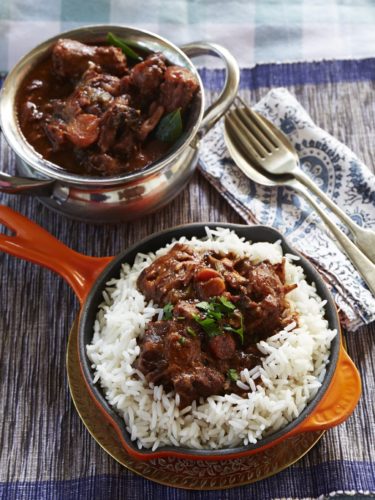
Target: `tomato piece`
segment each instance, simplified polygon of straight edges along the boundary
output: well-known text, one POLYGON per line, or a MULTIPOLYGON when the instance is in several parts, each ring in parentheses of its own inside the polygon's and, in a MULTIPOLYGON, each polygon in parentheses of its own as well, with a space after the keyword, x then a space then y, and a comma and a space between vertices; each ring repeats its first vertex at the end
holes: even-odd
POLYGON ((200 283, 200 287, 203 297, 208 298, 218 296, 220 296, 225 292, 226 288, 225 283, 223 279, 219 277, 216 277, 204 282, 200 283))
POLYGON ((203 268, 196 273, 195 278, 196 281, 207 281, 213 278, 220 277, 220 275, 216 270, 209 268, 203 268))
POLYGON ((86 114, 84 113, 77 116, 67 124, 67 135, 70 141, 78 147, 85 148, 96 142, 99 135, 99 125, 100 119, 96 116, 92 114, 86 114))

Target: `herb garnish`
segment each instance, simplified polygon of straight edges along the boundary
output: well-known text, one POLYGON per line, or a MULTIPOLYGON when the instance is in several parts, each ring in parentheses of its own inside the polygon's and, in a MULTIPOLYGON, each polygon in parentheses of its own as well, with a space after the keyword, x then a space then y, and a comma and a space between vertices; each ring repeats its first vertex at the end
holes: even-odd
POLYGON ((186 338, 181 336, 178 340, 178 342, 182 345, 184 345, 187 341, 187 339, 186 338))
POLYGON ((236 307, 231 301, 224 296, 220 296, 206 301, 199 302, 196 306, 203 313, 203 317, 196 315, 193 316, 194 319, 210 337, 216 336, 221 334, 223 329, 229 332, 236 333, 240 338, 242 344, 244 339, 243 317, 240 313, 240 319, 241 323, 239 328, 233 328, 232 326, 225 324, 220 326, 219 322, 226 316, 230 316, 234 314, 236 307))
POLYGON ((222 319, 223 314, 222 313, 216 302, 216 301, 211 300, 210 302, 201 302, 196 305, 197 308, 202 311, 208 316, 215 319, 215 320, 219 320, 222 319))
POLYGON ((236 329, 230 326, 231 325, 226 325, 222 328, 227 331, 238 334, 239 335, 241 339, 241 343, 243 344, 244 338, 243 316, 241 313, 240 318, 240 327, 236 329))
POLYGON ((209 311, 211 307, 210 303, 206 301, 203 301, 196 304, 196 307, 200 310, 208 312, 209 311))
POLYGON ((198 323, 209 337, 213 337, 221 334, 218 323, 217 322, 214 318, 206 316, 207 317, 201 318, 201 317, 197 315, 193 315, 194 320, 198 323))
POLYGON ((183 127, 181 113, 181 108, 179 108, 165 115, 160 121, 156 129, 155 135, 157 139, 163 142, 172 143, 176 141, 181 135, 183 131, 183 127))
MULTIPOLYGON (((243 315, 239 313, 240 323, 240 328, 235 328, 230 325, 223 322, 222 320, 235 314, 236 306, 228 299, 224 296, 212 298, 208 301, 203 301, 196 304, 196 308, 202 312, 202 316, 194 313, 193 318, 195 321, 204 331, 210 338, 223 334, 223 330, 229 332, 237 334, 240 337, 242 345, 244 341, 244 336, 243 315)), ((168 302, 163 308, 163 320, 172 320, 174 305, 168 302)), ((187 333, 192 336, 196 336, 197 332, 189 326, 185 329, 187 333)), ((182 316, 177 316, 176 320, 185 320, 186 318, 182 316)))
POLYGON ((228 369, 227 374, 228 377, 231 381, 236 382, 239 378, 238 372, 235 369, 231 368, 232 369, 228 369))
POLYGON ((172 317, 173 306, 174 308, 173 304, 169 303, 167 303, 163 308, 163 319, 166 320, 171 320, 173 316, 172 317))
POLYGON ((107 42, 112 45, 119 47, 125 55, 129 57, 138 61, 142 61, 143 59, 130 47, 120 38, 108 31, 107 36, 107 42))
POLYGON ((223 307, 227 310, 230 311, 234 311, 236 307, 235 306, 235 305, 224 296, 220 296, 218 299, 223 307))
POLYGON ((186 329, 187 333, 192 336, 194 337, 198 335, 197 334, 196 332, 192 327, 188 326, 186 329))

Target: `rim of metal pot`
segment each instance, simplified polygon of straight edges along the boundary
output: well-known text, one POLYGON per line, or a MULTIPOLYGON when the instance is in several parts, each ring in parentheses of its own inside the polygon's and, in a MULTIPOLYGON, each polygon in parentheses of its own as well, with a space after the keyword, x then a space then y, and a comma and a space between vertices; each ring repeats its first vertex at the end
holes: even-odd
MULTIPOLYGON (((87 25, 78 28, 60 33, 36 46, 21 58, 9 73, 4 82, 0 95, 0 125, 7 141, 12 149, 21 159, 30 165, 37 171, 51 178, 71 184, 110 186, 124 182, 128 182, 151 175, 161 170, 181 153, 193 140, 199 129, 205 109, 205 99, 203 85, 199 74, 195 66, 187 55, 178 47, 168 40, 149 31, 125 25, 87 25), (109 177, 97 177, 74 174, 63 170, 57 165, 43 158, 28 142, 23 135, 18 124, 17 110, 15 108, 15 100, 19 86, 11 89, 14 95, 12 99, 7 95, 14 79, 22 69, 27 68, 24 76, 20 79, 20 83, 36 62, 42 59, 47 53, 53 42, 63 37, 72 37, 84 34, 101 37, 108 31, 118 32, 125 31, 135 36, 146 35, 175 52, 185 62, 185 66, 194 74, 200 84, 200 107, 199 114, 193 126, 191 126, 163 158, 138 171, 117 176, 109 177)), ((148 46, 138 42, 139 49, 147 49, 148 46)))

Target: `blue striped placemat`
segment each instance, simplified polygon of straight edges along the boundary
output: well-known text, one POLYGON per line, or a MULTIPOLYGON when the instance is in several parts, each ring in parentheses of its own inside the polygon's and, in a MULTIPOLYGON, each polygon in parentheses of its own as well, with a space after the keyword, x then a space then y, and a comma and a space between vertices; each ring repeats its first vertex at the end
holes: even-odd
MULTIPOLYGON (((0 497, 18 500, 45 499, 162 499, 232 500, 284 498, 324 498, 330 495, 375 494, 375 424, 374 405, 375 395, 374 326, 363 328, 354 335, 347 335, 348 349, 360 371, 363 382, 363 396, 354 414, 344 424, 327 432, 317 446, 296 464, 275 476, 251 485, 218 492, 192 492, 165 487, 143 479, 123 469, 98 447, 81 424, 69 399, 64 372, 64 358, 67 332, 73 321, 77 305, 70 293, 66 299, 67 287, 48 273, 0 254, 0 338, 1 370, 0 385, 3 403, 0 410, 0 497), (29 358, 25 368, 21 371, 22 361, 18 358, 20 351, 29 358), (32 318, 33 331, 29 331, 24 322, 32 318), (52 297, 46 296, 46 305, 38 297, 47 294, 52 289, 52 297), (31 376, 40 386, 27 387, 31 376), (34 297, 33 307, 26 303, 28 296, 34 297), (45 333, 48 328, 54 335, 38 335, 38 330, 45 333), (41 415, 36 424, 34 415, 41 415)), ((328 61, 316 63, 278 64, 260 65, 242 72, 241 93, 254 103, 273 86, 288 87, 321 125, 345 142, 370 166, 375 125, 375 103, 374 94, 375 58, 355 61, 328 61), (365 103, 360 110, 352 108, 353 102, 365 103)), ((135 229, 130 225, 100 228, 70 221, 42 209, 35 201, 0 195, 0 202, 9 205, 41 223, 58 237, 75 248, 99 255, 116 253, 129 241, 126 236, 135 229)), ((217 91, 223 80, 223 72, 204 69, 201 75, 209 91, 217 91)), ((3 170, 14 171, 14 159, 1 141, 0 158, 3 170)), ((195 199, 190 186, 185 202, 194 206, 195 199)), ((182 223, 190 221, 188 212, 178 220, 182 223)), ((146 227, 148 220, 138 223, 138 231, 146 227)), ((167 221, 167 209, 161 216, 167 221)))

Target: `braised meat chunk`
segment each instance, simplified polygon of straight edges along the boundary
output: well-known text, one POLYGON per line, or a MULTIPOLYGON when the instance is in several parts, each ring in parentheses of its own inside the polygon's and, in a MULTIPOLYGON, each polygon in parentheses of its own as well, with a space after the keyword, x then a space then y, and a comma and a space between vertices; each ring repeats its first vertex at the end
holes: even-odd
POLYGON ((136 365, 150 383, 161 384, 168 390, 174 389, 179 396, 181 408, 191 404, 194 400, 212 395, 244 391, 236 383, 240 372, 245 368, 250 369, 261 362, 261 354, 256 345, 258 341, 269 337, 296 318, 290 310, 286 295, 296 286, 285 284, 285 261, 279 264, 271 264, 268 260, 255 264, 248 258, 239 258, 232 254, 223 255, 210 251, 203 251, 186 244, 176 243, 166 254, 158 258, 139 275, 136 285, 146 298, 163 307, 163 319, 149 322, 144 336, 140 343, 141 350, 136 365))
POLYGON ((240 287, 239 303, 243 311, 246 330, 249 335, 256 335, 263 337, 269 333, 282 325, 282 314, 286 306, 285 295, 289 289, 282 280, 283 272, 283 266, 276 265, 271 267, 268 262, 262 262, 254 267, 248 260, 237 262, 235 267, 241 270, 240 273, 246 280, 247 284, 240 287))
MULTIPOLYGON (((130 106, 130 98, 126 95, 122 95, 112 100, 106 111, 102 114, 100 136, 98 142, 99 149, 105 153, 114 147, 123 133, 133 135, 139 126, 140 116, 140 112, 130 106)), ((127 152, 131 155, 131 149, 127 152)))
POLYGON ((100 134, 103 115, 108 106, 110 106, 118 92, 120 82, 118 78, 110 75, 101 74, 99 67, 91 66, 82 76, 73 93, 65 100, 60 99, 52 101, 48 107, 45 107, 44 115, 45 115, 44 129, 51 142, 54 151, 59 151, 66 147, 69 143, 79 148, 87 148, 97 142, 100 134))
POLYGON ((197 79, 188 69, 170 65, 162 53, 142 53, 137 59, 127 58, 120 47, 109 45, 90 45, 69 39, 59 39, 52 48, 51 55, 34 68, 25 79, 18 94, 18 110, 22 132, 31 145, 47 160, 71 172, 86 175, 109 176, 122 174, 146 167, 163 156, 182 133, 184 123, 188 118, 190 104, 200 88, 197 79), (177 113, 179 119, 170 121, 169 113, 177 113), (157 131, 160 124, 162 133, 157 131))
POLYGON ((81 42, 69 39, 59 39, 54 46, 52 52, 52 58, 53 68, 56 74, 62 78, 76 78, 81 76, 87 69, 90 62, 94 63, 101 67, 104 71, 120 76, 126 73, 127 69, 127 64, 126 57, 119 48, 111 46, 94 46, 81 43, 81 42))
POLYGON ((161 91, 161 103, 165 108, 167 112, 180 108, 184 109, 191 101, 199 86, 198 82, 192 73, 186 68, 175 66, 169 66, 166 70, 164 76, 164 83, 162 83, 160 87, 161 91))
POLYGON ((222 394, 224 391, 225 377, 217 370, 200 364, 188 370, 180 371, 173 376, 173 385, 176 392, 180 397, 180 408, 184 408, 201 397, 207 397, 213 394, 222 394))
POLYGON ((168 390, 174 388, 180 397, 180 406, 184 407, 201 396, 207 396, 223 392, 225 378, 218 370, 208 367, 202 362, 200 337, 186 334, 184 326, 178 322, 172 321, 157 321, 151 323, 143 339, 141 346, 141 353, 136 362, 136 367, 145 374, 147 380, 157 385, 163 384, 168 390), (185 370, 180 370, 183 365, 185 370))
POLYGON ((173 304, 177 303, 180 299, 187 299, 191 297, 193 293, 192 289, 189 285, 193 279, 199 256, 191 247, 183 244, 176 244, 170 252, 154 261, 152 264, 141 273, 138 279, 138 287, 147 298, 155 301, 156 304, 164 305, 169 302, 173 304))
POLYGON ((165 62, 165 58, 159 53, 149 55, 144 61, 143 61, 135 65, 130 72, 130 80, 132 85, 134 85, 142 97, 151 98, 156 98, 158 94, 160 86, 164 79, 164 75, 167 68, 165 62))

